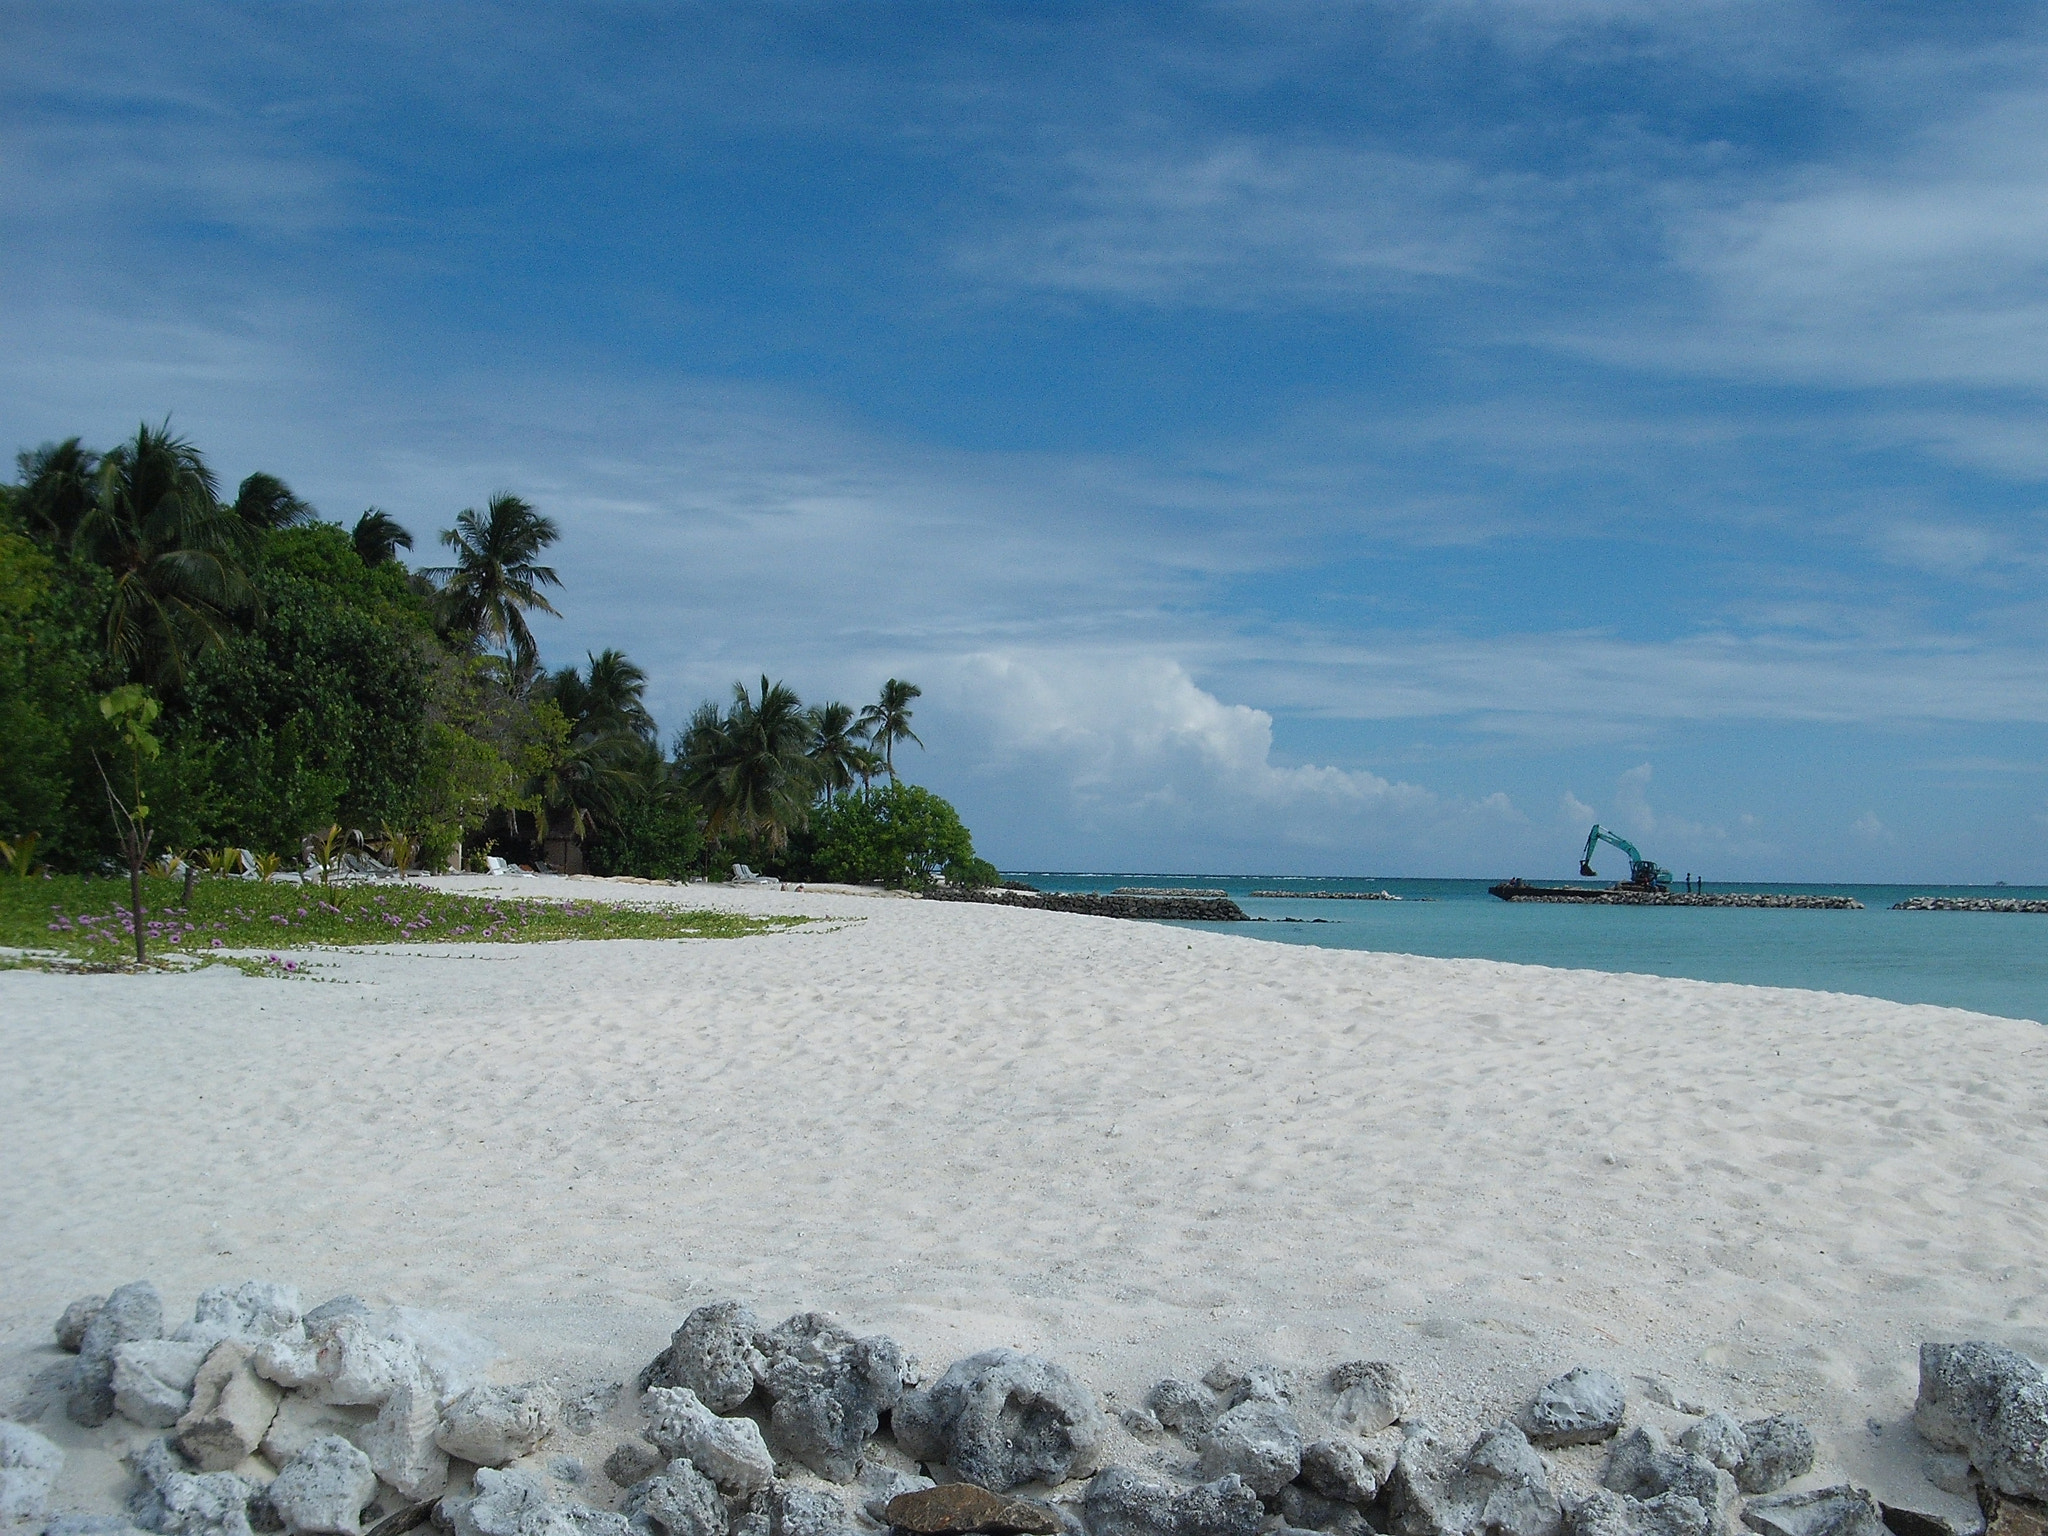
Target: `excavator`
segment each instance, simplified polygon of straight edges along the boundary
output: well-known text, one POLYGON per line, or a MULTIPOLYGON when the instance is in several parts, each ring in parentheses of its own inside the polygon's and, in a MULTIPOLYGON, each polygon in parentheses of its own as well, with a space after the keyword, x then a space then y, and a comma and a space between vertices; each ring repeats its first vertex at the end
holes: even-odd
MULTIPOLYGON (((1604 889, 1609 891, 1646 893, 1652 895, 1668 893, 1672 878, 1671 873, 1643 857, 1634 845, 1616 833, 1596 824, 1591 829, 1581 856, 1579 872, 1583 878, 1599 878, 1590 861, 1598 845, 1604 842, 1624 853, 1630 860, 1629 880, 1604 889)), ((1489 887, 1490 894, 1506 901, 1585 901, 1603 894, 1581 886, 1554 886, 1534 885, 1518 878, 1489 887)))
POLYGON ((1626 855, 1630 861, 1630 875, 1625 887, 1647 891, 1668 891, 1672 877, 1670 872, 1643 858, 1634 844, 1595 823, 1591 829, 1580 860, 1580 875, 1585 878, 1598 878, 1590 862, 1597 845, 1603 842, 1608 843, 1626 855))

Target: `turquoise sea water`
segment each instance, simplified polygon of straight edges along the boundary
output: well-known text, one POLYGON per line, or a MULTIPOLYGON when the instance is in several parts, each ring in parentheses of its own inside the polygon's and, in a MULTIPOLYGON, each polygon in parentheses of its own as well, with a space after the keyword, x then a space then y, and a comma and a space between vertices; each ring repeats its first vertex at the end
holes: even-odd
POLYGON ((1107 892, 1122 886, 1222 889, 1237 899, 1258 925, 1199 925, 1270 941, 1525 963, 1853 993, 1912 1003, 1933 1003, 2035 1021, 2048 1020, 2048 914, 1893 912, 1890 906, 1913 895, 2048 899, 2048 887, 1708 884, 1704 889, 1847 895, 1864 903, 1866 911, 1602 907, 1500 902, 1481 880, 1354 879, 1023 872, 1011 876, 1047 890, 1107 892), (1405 899, 1398 902, 1251 899, 1251 890, 1388 890, 1405 899))

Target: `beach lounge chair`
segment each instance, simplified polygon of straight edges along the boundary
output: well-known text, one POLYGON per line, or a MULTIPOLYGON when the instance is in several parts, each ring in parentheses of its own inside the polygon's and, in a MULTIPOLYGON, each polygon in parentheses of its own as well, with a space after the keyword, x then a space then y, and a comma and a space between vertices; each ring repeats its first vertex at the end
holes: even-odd
POLYGON ((756 875, 745 863, 733 863, 732 868, 732 879, 735 884, 770 886, 780 889, 782 882, 773 876, 756 875))

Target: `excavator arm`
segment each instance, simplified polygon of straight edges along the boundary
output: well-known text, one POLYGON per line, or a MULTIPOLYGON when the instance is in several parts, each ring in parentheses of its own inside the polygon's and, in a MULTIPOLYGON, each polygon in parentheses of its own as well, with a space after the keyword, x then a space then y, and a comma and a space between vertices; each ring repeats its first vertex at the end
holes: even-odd
POLYGON ((1630 860, 1630 884, 1645 889, 1656 889, 1668 886, 1672 876, 1653 862, 1643 859, 1634 844, 1595 823, 1591 830, 1582 853, 1580 875, 1586 878, 1598 878, 1589 862, 1598 843, 1606 842, 1625 854, 1630 860))
POLYGON ((1637 848, 1625 839, 1595 823, 1589 834, 1581 859, 1581 876, 1588 878, 1597 878, 1590 864, 1591 857, 1599 842, 1607 842, 1629 857, 1632 868, 1644 862, 1637 848))

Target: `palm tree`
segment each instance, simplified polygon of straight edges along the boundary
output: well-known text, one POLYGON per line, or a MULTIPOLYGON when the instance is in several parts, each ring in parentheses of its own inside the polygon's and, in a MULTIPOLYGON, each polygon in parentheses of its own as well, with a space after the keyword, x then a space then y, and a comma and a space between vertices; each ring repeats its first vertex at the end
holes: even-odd
POLYGON ((620 799, 640 789, 639 739, 622 733, 603 734, 587 732, 572 737, 559 753, 541 765, 524 787, 535 806, 536 839, 544 848, 551 837, 581 839, 595 823, 615 820, 620 799))
POLYGON ((256 472, 246 477, 239 488, 233 510, 250 526, 266 532, 317 521, 317 510, 294 493, 281 479, 263 472, 256 472))
POLYGON ((219 642, 235 617, 253 606, 254 592, 243 567, 251 545, 249 525, 218 500, 216 479, 190 441, 170 435, 168 424, 156 430, 142 424, 134 440, 107 452, 98 465, 92 503, 80 520, 73 538, 74 549, 110 569, 115 583, 106 621, 107 658, 123 675, 152 682, 181 677, 192 655, 219 642))
POLYGON ((716 839, 729 833, 761 841, 771 853, 787 845, 789 830, 806 825, 817 782, 816 769, 806 751, 812 738, 811 724, 795 692, 762 676, 759 700, 750 696, 744 683, 735 683, 733 705, 722 715, 711 702, 699 707, 679 742, 680 765, 686 786, 706 811, 706 835, 716 839))
POLYGON ((628 733, 644 741, 654 738, 655 724, 644 703, 647 674, 616 648, 593 654, 588 654, 588 674, 583 680, 583 729, 628 733))
POLYGON ((879 748, 883 757, 884 769, 893 781, 896 777, 893 762, 893 746, 897 741, 908 740, 924 745, 910 728, 911 713, 909 702, 921 696, 921 689, 910 683, 892 678, 885 682, 877 702, 863 709, 858 720, 870 742, 879 748))
POLYGON ((351 538, 355 551, 366 566, 374 567, 396 560, 398 548, 410 550, 414 547, 413 536, 388 513, 373 505, 364 512, 355 525, 351 538))
POLYGON ((811 742, 807 753, 817 774, 821 793, 830 799, 850 788, 858 774, 858 761, 864 751, 855 722, 855 710, 842 702, 829 702, 810 709, 811 742))
POLYGON ((560 616, 539 590, 562 585, 553 569, 533 562, 560 537, 557 525, 517 496, 501 492, 490 499, 484 514, 468 508, 458 515, 455 528, 442 531, 441 542, 455 552, 455 564, 425 573, 439 579, 448 621, 453 630, 504 646, 508 662, 531 662, 538 649, 524 616, 528 608, 560 616))
POLYGON ((34 450, 24 450, 16 456, 22 490, 19 506, 31 528, 41 533, 61 548, 69 548, 75 531, 94 502, 99 454, 82 446, 75 436, 60 443, 47 443, 34 450))

